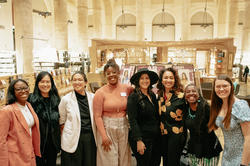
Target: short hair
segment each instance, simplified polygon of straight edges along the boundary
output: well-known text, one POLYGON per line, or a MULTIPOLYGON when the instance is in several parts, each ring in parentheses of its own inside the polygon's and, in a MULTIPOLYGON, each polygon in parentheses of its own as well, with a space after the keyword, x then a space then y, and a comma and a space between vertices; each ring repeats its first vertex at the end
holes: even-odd
POLYGON ((104 74, 105 74, 108 68, 111 67, 115 69, 119 72, 120 71, 119 67, 115 61, 114 59, 109 59, 104 67, 104 74))
POLYGON ((14 87, 17 82, 22 82, 24 83, 29 87, 28 83, 24 80, 22 79, 16 79, 12 81, 11 82, 9 85, 7 92, 6 105, 15 103, 17 100, 15 94, 15 89, 14 87))
POLYGON ((88 82, 86 75, 83 71, 77 71, 71 76, 71 80, 73 80, 74 76, 77 74, 83 75, 82 76, 85 82, 88 82))

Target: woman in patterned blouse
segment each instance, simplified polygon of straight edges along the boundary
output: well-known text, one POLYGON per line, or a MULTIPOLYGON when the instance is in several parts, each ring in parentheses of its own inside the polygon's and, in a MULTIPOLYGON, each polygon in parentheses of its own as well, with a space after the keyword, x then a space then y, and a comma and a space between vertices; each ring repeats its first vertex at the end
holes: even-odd
POLYGON ((159 111, 161 124, 160 125, 162 136, 162 144, 163 166, 180 166, 180 157, 185 143, 186 133, 183 126, 184 122, 183 121, 183 111, 185 106, 183 90, 183 86, 181 85, 179 77, 176 70, 172 68, 168 68, 160 71, 159 76, 159 80, 157 85, 159 98, 158 105, 159 103, 159 111))

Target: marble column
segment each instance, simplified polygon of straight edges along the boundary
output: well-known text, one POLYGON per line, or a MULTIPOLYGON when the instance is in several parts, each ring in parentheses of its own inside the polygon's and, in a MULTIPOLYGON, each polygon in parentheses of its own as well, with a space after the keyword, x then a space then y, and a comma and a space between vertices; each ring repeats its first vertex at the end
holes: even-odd
POLYGON ((32 0, 13 0, 13 10, 14 16, 13 14, 14 19, 15 33, 15 38, 17 57, 17 72, 18 74, 25 73, 29 73, 34 72, 32 60, 33 62, 33 28, 32 7, 32 0))
POLYGON ((86 0, 78 0, 77 8, 78 16, 78 34, 79 46, 80 52, 88 52, 88 1, 86 0))
POLYGON ((139 41, 144 41, 144 15, 143 10, 144 12, 144 6, 143 4, 144 0, 136 0, 136 40, 139 41))
POLYGON ((68 25, 67 20, 68 22, 67 13, 67 5, 66 0, 54 0, 54 7, 55 29, 55 46, 57 50, 68 50, 68 25))

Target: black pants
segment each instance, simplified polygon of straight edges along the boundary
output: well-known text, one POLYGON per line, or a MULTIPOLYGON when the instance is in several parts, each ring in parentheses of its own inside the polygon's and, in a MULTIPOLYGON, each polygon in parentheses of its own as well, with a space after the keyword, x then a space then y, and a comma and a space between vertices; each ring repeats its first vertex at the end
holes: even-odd
POLYGON ((62 150, 61 162, 61 166, 96 166, 96 146, 92 130, 91 132, 81 132, 77 148, 75 152, 73 153, 69 153, 62 150))
POLYGON ((137 151, 137 142, 133 141, 130 141, 130 145, 137 162, 137 166, 159 166, 160 164, 161 157, 160 152, 160 143, 159 139, 161 138, 156 138, 158 139, 144 139, 142 140, 146 147, 146 150, 145 150, 143 155, 140 155, 137 151))
POLYGON ((167 135, 163 135, 162 138, 162 146, 161 144, 163 159, 163 166, 180 166, 180 159, 182 152, 183 149, 185 144, 185 136, 182 132, 181 134, 168 133, 167 135))
POLYGON ((47 139, 44 151, 41 158, 40 157, 36 157, 36 162, 37 166, 56 166, 57 152, 57 151, 53 143, 53 141, 51 135, 52 134, 49 134, 47 139))

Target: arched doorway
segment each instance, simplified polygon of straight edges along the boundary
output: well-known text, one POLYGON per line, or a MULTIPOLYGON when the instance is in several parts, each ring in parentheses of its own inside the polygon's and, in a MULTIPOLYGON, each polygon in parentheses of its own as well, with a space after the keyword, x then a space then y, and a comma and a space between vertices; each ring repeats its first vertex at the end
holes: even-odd
POLYGON ((125 14, 121 15, 117 20, 116 25, 116 39, 119 40, 136 40, 136 17, 134 15, 125 13, 127 14, 125 14))
POLYGON ((159 13, 159 14, 155 16, 152 22, 152 40, 155 41, 174 41, 175 39, 175 21, 172 15, 169 14, 165 12, 161 13, 159 13))
POLYGON ((213 38, 213 30, 214 28, 213 23, 213 19, 210 14, 203 12, 198 12, 192 16, 191 21, 191 34, 190 38, 193 39, 206 39, 213 38))

